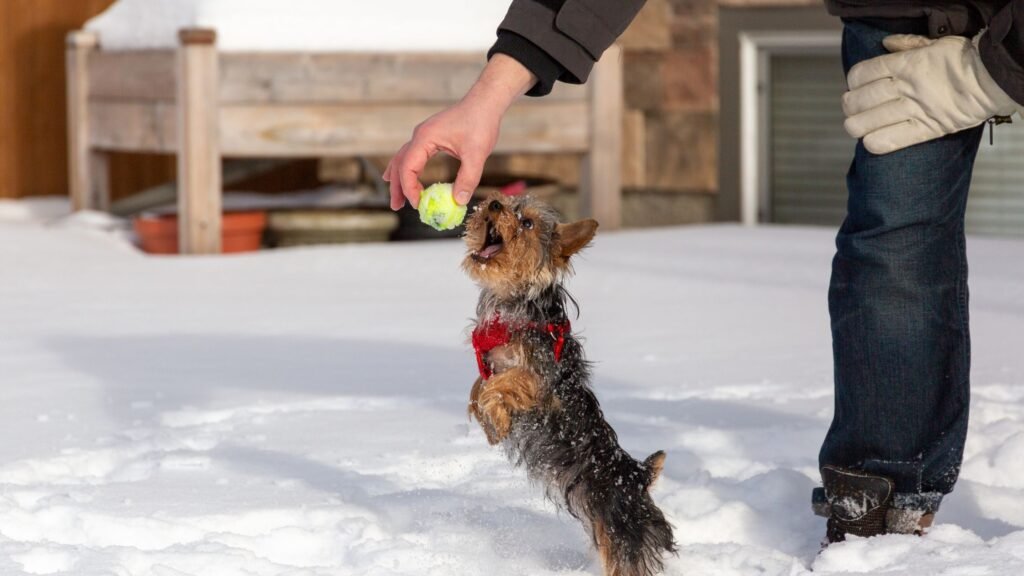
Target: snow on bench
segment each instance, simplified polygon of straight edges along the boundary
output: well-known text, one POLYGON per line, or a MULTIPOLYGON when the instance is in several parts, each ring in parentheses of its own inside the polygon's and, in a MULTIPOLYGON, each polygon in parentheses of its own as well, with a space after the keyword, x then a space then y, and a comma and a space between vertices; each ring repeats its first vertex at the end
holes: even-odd
POLYGON ((104 50, 127 50, 173 48, 178 44, 178 30, 185 28, 212 28, 218 31, 218 46, 222 51, 387 52, 441 52, 484 51, 494 42, 496 29, 508 8, 510 0, 375 0, 368 2, 349 0, 119 0, 104 12, 87 23, 85 29, 99 33, 104 50))

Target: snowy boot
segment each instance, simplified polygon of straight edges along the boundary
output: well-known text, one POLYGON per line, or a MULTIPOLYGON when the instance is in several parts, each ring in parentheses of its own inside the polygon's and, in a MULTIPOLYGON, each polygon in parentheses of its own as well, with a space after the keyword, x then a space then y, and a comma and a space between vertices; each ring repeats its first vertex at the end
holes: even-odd
POLYGON ((816 491, 814 502, 815 513, 828 519, 826 536, 828 543, 843 542, 847 535, 869 537, 884 534, 922 534, 932 523, 935 514, 918 511, 893 508, 894 484, 890 479, 882 476, 825 465, 821 470, 823 489, 816 491))

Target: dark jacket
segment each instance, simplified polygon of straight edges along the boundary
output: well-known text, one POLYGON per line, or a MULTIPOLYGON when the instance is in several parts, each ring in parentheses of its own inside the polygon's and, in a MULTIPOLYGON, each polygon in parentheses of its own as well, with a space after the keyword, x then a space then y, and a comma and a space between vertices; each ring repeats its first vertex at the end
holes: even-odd
MULTIPOLYGON (((628 26, 644 4, 646 0, 514 0, 505 19, 498 28, 498 40, 489 54, 504 53, 520 61, 538 77, 538 83, 528 94, 536 96, 547 94, 556 81, 579 83, 585 82, 593 65, 603 53, 628 26)), ((952 35, 972 36, 987 27, 988 31, 980 40, 979 46, 984 64, 997 83, 1017 102, 1024 104, 1024 0, 824 0, 831 14, 848 18, 920 18, 927 21, 928 34, 933 37, 952 35)))
POLYGON ((498 40, 489 53, 505 53, 520 61, 538 77, 538 83, 528 94, 537 96, 547 94, 557 80, 573 83, 582 83, 586 81, 594 64, 605 50, 622 34, 647 0, 514 0, 498 31, 498 40))

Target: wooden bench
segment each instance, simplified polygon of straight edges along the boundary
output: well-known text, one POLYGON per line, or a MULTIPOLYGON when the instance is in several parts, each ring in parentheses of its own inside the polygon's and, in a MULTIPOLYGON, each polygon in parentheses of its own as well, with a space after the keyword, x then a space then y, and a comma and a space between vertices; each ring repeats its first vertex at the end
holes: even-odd
MULTIPOLYGON (((218 52, 214 30, 181 30, 177 49, 104 51, 98 34, 82 31, 69 34, 67 49, 68 113, 71 192, 74 208, 104 210, 109 207, 108 153, 118 151, 177 154, 181 252, 195 254, 220 252, 221 158, 312 157, 390 155, 408 139, 415 124, 460 98, 478 76, 485 58, 479 53, 396 54, 218 52)), ((495 153, 578 153, 584 156, 581 190, 582 210, 613 230, 620 225, 622 78, 620 52, 615 46, 606 53, 587 86, 560 85, 550 96, 540 99, 523 98, 507 112, 495 153)))

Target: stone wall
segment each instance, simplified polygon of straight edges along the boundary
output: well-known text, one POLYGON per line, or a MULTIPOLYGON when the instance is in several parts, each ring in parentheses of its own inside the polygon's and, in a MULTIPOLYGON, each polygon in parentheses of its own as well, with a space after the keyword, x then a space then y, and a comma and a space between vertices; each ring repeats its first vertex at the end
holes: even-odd
MULTIPOLYGON (((717 67, 717 5, 715 0, 648 0, 645 7, 619 42, 624 52, 625 94, 623 177, 624 181, 624 223, 628 226, 663 225, 710 221, 713 216, 714 196, 717 192, 717 126, 718 120, 717 67)), ((578 159, 571 156, 515 156, 493 159, 488 168, 498 172, 527 174, 556 179, 571 187, 578 183, 578 159)))

